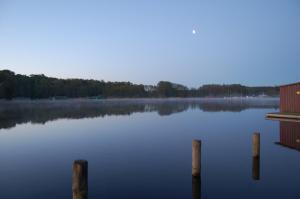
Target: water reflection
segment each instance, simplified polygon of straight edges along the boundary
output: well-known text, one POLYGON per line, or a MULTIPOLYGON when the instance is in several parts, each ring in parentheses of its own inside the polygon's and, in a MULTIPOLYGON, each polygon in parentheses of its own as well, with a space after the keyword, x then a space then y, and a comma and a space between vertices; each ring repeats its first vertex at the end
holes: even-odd
POLYGON ((74 119, 86 118, 103 117, 113 115, 128 115, 139 112, 157 112, 160 116, 164 116, 185 111, 189 109, 198 109, 207 112, 215 112, 222 111, 239 112, 251 108, 278 108, 278 99, 272 98, 268 99, 164 99, 149 99, 133 100, 129 99, 119 100, 75 100, 51 101, 47 100, 39 101, 11 101, 13 102, 0 101, 0 129, 14 127, 16 124, 29 123, 27 122, 43 124, 49 121, 65 118, 74 119))
POLYGON ((252 160, 252 176, 253 180, 259 180, 260 178, 260 158, 259 156, 257 157, 253 157, 252 160))
POLYGON ((300 151, 300 122, 285 121, 281 121, 279 122, 280 128, 280 141, 275 143, 284 147, 289 147, 287 148, 294 149, 300 151))
MULTIPOLYGON (((253 109, 238 113, 223 112, 217 113, 205 112, 204 107, 220 107, 221 102, 186 101, 182 102, 168 101, 141 101, 135 103, 128 101, 111 101, 106 103, 94 102, 66 102, 62 104, 47 102, 37 102, 20 105, 12 103, 0 107, 1 118, 6 114, 10 117, 5 121, 18 122, 47 121, 62 118, 104 117, 108 115, 127 115, 137 111, 153 113, 134 114, 129 117, 110 117, 96 119, 76 120, 48 123, 44 126, 27 124, 8 130, 1 130, 0 148, 1 166, 2 173, 0 182, 3 198, 41 198, 45 199, 56 198, 72 198, 72 194, 85 196, 83 191, 75 191, 82 186, 76 182, 71 190, 72 178, 71 166, 73 161, 81 158, 89 161, 88 196, 90 198, 170 198, 241 198, 245 199, 256 198, 298 198, 300 178, 297 174, 300 165, 299 152, 273 144, 279 140, 279 123, 264 120, 265 113, 273 111, 269 109, 253 109), (191 179, 191 142, 194 138, 203 140, 202 173, 201 179, 191 179), (261 133, 262 158, 252 158, 251 147, 251 136, 256 129, 261 133), (166 115, 187 110, 194 109, 181 114, 162 118, 157 114, 166 115)), ((84 172, 79 172, 75 179, 79 178, 84 172)), ((262 106, 256 105, 262 108, 272 106, 266 105, 262 106)), ((294 136, 296 139, 295 148, 297 143, 298 136, 294 136)), ((224 105, 222 110, 230 106, 224 105)))
POLYGON ((195 199, 201 199, 201 177, 192 177, 192 198, 195 199))

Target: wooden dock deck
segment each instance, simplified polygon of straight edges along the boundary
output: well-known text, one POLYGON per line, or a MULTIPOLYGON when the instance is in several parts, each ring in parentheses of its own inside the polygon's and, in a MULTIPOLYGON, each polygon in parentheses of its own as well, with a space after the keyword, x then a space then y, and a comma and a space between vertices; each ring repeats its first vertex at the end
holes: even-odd
POLYGON ((283 112, 280 112, 276 113, 267 113, 266 116, 267 119, 275 120, 279 120, 294 121, 299 121, 300 123, 300 113, 289 113, 283 112))

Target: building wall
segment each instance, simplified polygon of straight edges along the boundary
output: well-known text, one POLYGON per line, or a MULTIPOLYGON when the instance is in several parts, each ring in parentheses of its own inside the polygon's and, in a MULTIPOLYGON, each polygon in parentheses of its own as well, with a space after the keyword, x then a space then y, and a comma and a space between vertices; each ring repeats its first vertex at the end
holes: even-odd
POLYGON ((290 85, 280 87, 280 110, 281 112, 300 113, 300 83, 296 84, 290 85))

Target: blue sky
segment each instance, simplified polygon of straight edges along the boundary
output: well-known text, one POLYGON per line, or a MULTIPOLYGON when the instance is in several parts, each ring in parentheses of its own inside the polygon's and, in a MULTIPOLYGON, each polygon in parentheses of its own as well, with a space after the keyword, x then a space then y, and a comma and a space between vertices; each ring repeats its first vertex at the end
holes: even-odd
POLYGON ((239 83, 247 85, 276 85, 300 81, 300 0, 294 0, 155 0, 121 0, 75 1, 51 0, 47 1, 19 0, 0 0, 0 69, 9 69, 22 74, 44 74, 50 76, 66 78, 90 78, 108 81, 130 81, 135 83, 156 84, 160 79, 184 84, 190 87, 194 87, 209 83, 239 83), (192 29, 196 29, 196 34, 192 34, 192 29))

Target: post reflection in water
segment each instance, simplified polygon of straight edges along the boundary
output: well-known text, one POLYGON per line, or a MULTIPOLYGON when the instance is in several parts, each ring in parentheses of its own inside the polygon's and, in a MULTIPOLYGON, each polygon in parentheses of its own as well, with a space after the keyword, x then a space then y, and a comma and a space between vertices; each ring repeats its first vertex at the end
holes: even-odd
POLYGON ((199 177, 194 177, 193 175, 192 180, 192 199, 201 199, 201 176, 199 177))
POLYGON ((253 180, 260 180, 260 157, 253 157, 252 160, 252 176, 253 180))

